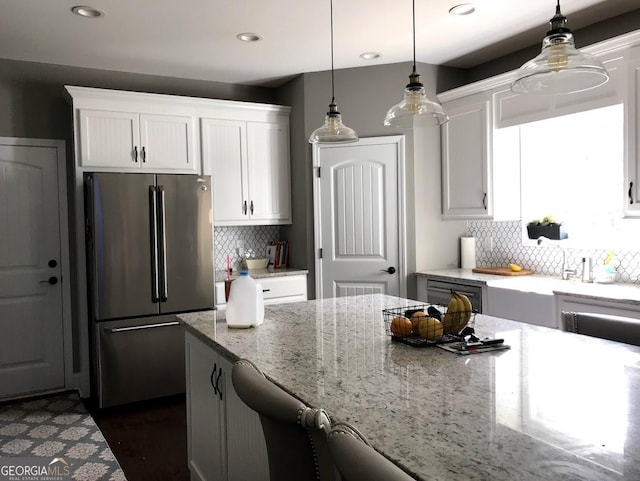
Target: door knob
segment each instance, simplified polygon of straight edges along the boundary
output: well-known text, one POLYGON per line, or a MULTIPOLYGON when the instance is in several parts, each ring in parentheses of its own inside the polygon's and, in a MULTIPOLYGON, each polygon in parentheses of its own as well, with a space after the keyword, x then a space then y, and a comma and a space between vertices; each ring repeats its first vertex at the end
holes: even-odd
POLYGON ((51 285, 56 285, 58 282, 58 278, 54 276, 50 276, 47 280, 40 281, 40 284, 47 283, 51 285))
POLYGON ((48 261, 48 266, 51 268, 55 268, 57 265, 57 261, 54 259, 52 259, 48 261))
POLYGON ((386 272, 390 274, 394 274, 396 271, 395 267, 391 266, 386 269, 382 269, 379 271, 384 272, 386 272))

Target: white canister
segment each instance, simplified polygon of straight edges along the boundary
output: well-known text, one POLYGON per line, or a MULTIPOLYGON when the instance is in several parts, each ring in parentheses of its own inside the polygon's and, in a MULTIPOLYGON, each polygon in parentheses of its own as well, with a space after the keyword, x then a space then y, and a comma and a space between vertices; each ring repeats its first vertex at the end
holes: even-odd
POLYGON ((249 276, 248 272, 243 271, 238 278, 232 282, 228 302, 226 308, 226 321, 229 328, 247 328, 260 325, 264 319, 264 301, 262 289, 262 285, 249 276))

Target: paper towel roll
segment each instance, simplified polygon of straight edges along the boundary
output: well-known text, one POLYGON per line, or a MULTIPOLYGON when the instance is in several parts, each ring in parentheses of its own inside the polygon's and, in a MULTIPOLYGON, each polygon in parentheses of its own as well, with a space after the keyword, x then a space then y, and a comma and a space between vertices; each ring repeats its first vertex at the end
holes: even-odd
POLYGON ((476 267, 476 256, 475 237, 460 237, 461 259, 461 268, 468 269, 472 269, 476 267))

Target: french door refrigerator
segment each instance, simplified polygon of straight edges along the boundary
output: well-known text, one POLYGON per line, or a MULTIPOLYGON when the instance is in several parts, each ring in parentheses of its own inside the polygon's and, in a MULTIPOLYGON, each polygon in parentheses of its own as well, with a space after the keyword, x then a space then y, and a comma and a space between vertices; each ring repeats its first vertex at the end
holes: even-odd
POLYGON ((212 309, 214 304, 213 223, 211 180, 209 176, 112 173, 85 173, 86 246, 91 330, 92 394, 100 408, 185 392, 184 332, 174 313, 212 309))

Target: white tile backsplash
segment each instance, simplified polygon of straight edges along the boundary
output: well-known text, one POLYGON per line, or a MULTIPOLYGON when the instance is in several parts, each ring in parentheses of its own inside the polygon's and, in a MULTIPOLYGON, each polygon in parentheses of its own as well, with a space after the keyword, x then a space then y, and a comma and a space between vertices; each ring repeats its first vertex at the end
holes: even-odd
POLYGON ((242 242, 245 256, 258 257, 266 257, 266 246, 271 242, 279 239, 280 231, 280 226, 246 226, 214 227, 214 243, 215 265, 216 270, 226 270, 226 255, 229 254, 232 268, 237 270, 240 259, 237 248, 238 241, 242 242))
MULTIPOLYGON (((521 221, 468 221, 466 235, 476 237, 476 266, 489 267, 506 266, 510 263, 516 263, 525 268, 532 269, 537 273, 556 276, 561 276, 562 250, 555 245, 523 246, 521 221), (493 249, 489 250, 489 239, 493 239, 493 249)), ((619 275, 618 282, 638 283, 640 276, 640 244, 638 250, 615 250, 615 264, 619 275)), ((592 257, 594 265, 603 264, 609 251, 605 249, 595 249, 567 248, 567 264, 570 269, 577 268, 580 275, 580 265, 582 257, 592 257)))

